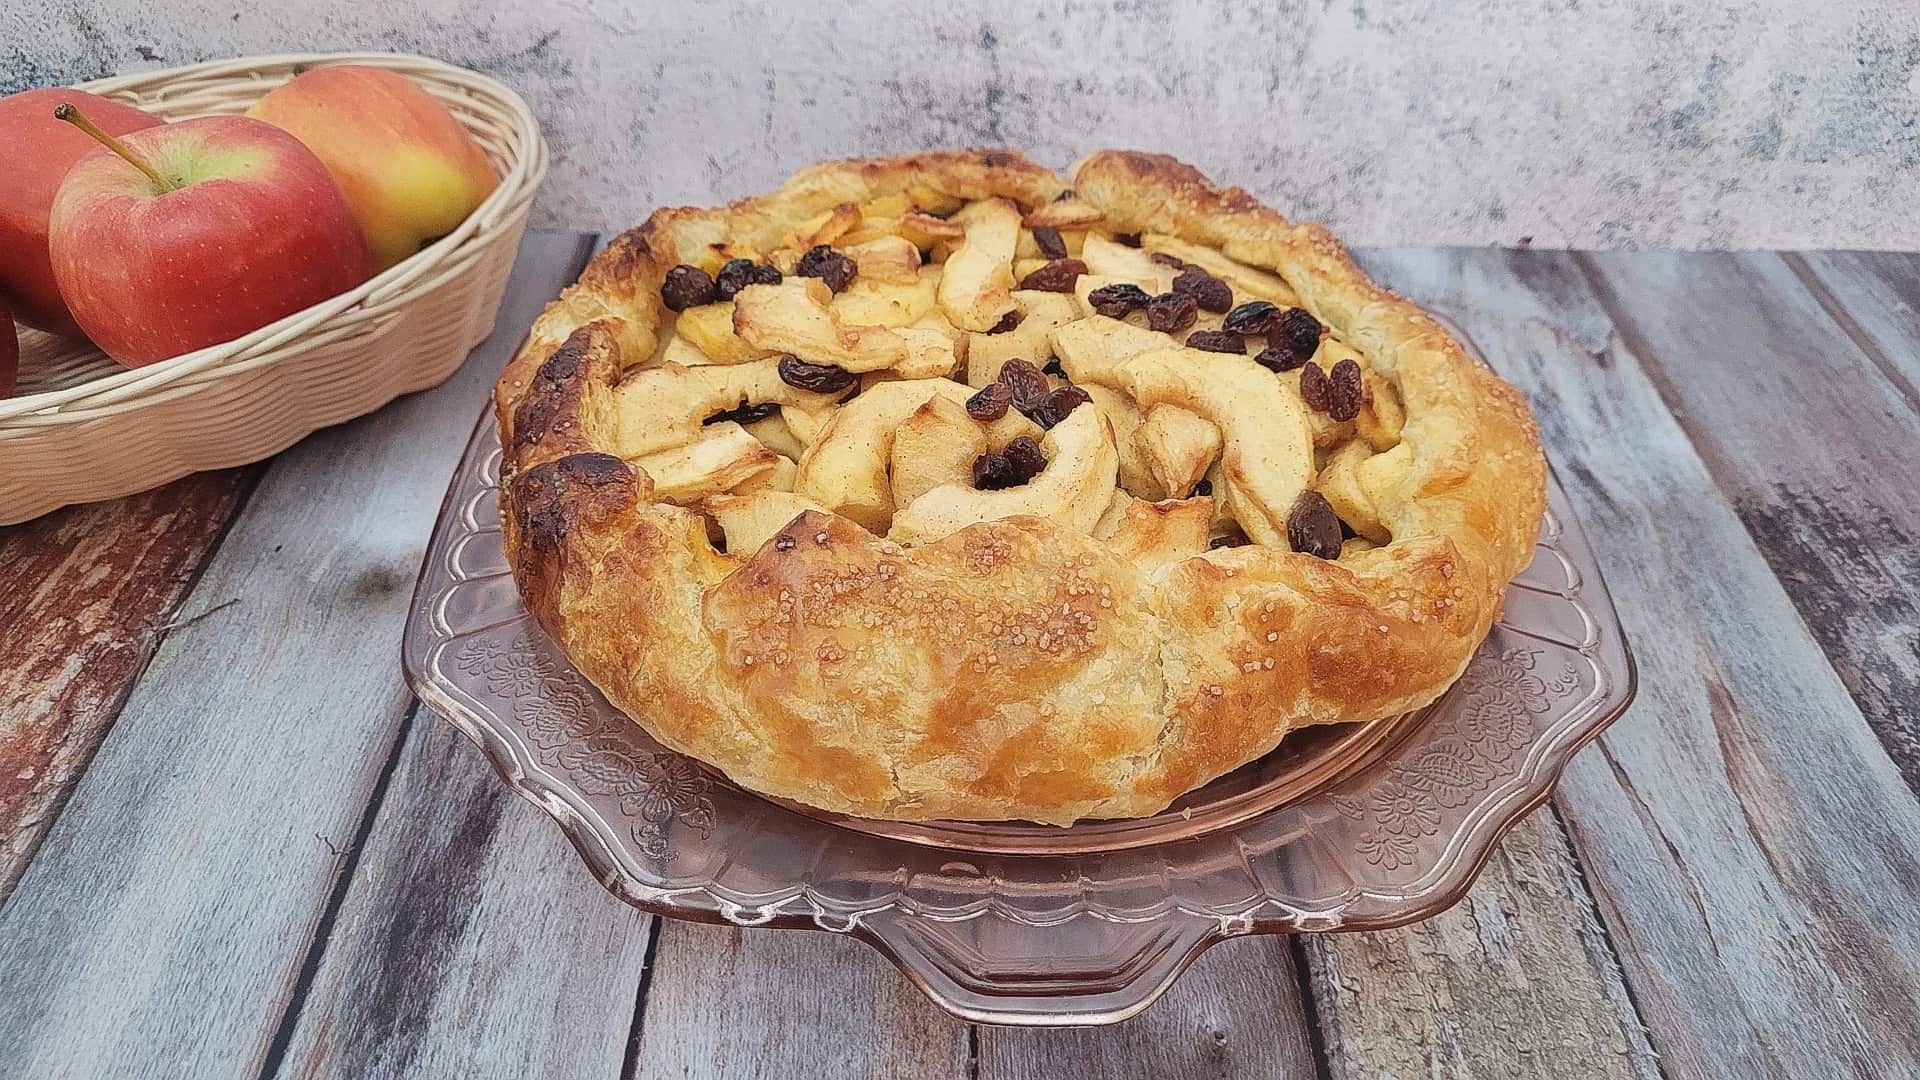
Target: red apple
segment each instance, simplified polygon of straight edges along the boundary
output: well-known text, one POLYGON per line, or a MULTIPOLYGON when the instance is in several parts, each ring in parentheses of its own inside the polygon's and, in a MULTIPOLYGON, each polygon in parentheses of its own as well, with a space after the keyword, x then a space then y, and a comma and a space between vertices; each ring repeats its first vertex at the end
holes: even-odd
POLYGON ((80 333, 57 290, 48 254, 49 215, 58 187, 72 163, 98 146, 89 136, 54 118, 54 109, 64 101, 77 105, 107 133, 120 135, 162 124, 161 120, 136 108, 80 91, 50 88, 28 91, 0 99, 0 146, 7 147, 4 183, 0 181, 0 253, 0 292, 8 295, 19 321, 53 332, 76 336, 80 333))
POLYGON ((0 399, 11 395, 16 385, 18 362, 18 340, 15 324, 3 298, 0 298, 0 399))
MULTIPOLYGON (((93 130, 105 148, 76 162, 60 189, 52 211, 51 254, 58 287, 83 331, 108 355, 132 368, 235 338, 364 282, 371 273, 368 248, 346 199, 319 159, 293 136, 269 124, 243 117, 223 116, 189 120, 131 134, 122 141, 93 130)), ((62 115, 85 127, 85 118, 63 107, 62 115)))

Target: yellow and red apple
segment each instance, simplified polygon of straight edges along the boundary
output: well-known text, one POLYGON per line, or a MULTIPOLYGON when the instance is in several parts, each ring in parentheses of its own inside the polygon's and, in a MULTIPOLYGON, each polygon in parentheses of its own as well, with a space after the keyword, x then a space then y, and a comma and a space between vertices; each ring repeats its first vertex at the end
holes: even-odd
POLYGON ((162 124, 162 120, 130 106, 80 91, 54 88, 22 92, 0 100, 0 146, 7 147, 4 183, 0 181, 0 254, 0 292, 10 300, 15 316, 23 323, 75 337, 80 332, 58 291, 49 257, 49 217, 58 187, 73 162, 99 147, 86 134, 54 118, 54 109, 63 102, 74 103, 108 133, 117 136, 162 124))
POLYGON ((379 272, 455 229, 492 191, 499 180, 481 147, 450 112, 419 86, 395 72, 371 67, 344 65, 313 68, 267 94, 247 114, 285 129, 307 145, 330 170, 353 208, 379 272))
MULTIPOLYGON (((103 144, 74 164, 53 201, 50 252, 57 286, 80 327, 107 355, 132 368, 235 338, 361 283, 372 273, 365 241, 343 193, 319 159, 293 136, 269 124, 236 115, 187 120, 114 138, 94 129, 87 132, 103 144)), ((92 128, 76 110, 59 110, 80 127, 92 128)))

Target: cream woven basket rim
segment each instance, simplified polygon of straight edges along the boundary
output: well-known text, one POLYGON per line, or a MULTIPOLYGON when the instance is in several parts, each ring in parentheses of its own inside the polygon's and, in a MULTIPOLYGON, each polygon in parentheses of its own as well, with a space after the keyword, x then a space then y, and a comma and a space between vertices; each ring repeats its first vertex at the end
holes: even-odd
MULTIPOLYGON (((522 151, 511 156, 495 190, 452 232, 353 289, 278 320, 236 339, 140 368, 101 367, 105 373, 70 386, 0 399, 0 441, 32 431, 93 421, 175 399, 196 388, 289 359, 318 344, 368 334, 395 316, 408 299, 468 269, 484 254, 484 241, 522 218, 548 168, 549 154, 532 111, 515 91, 490 77, 423 56, 397 53, 353 52, 264 55, 213 61, 83 82, 74 88, 140 105, 168 119, 239 112, 304 68, 349 64, 376 66, 407 75, 464 120, 478 118, 510 135, 522 151)), ((88 345, 77 348, 96 356, 88 345)))

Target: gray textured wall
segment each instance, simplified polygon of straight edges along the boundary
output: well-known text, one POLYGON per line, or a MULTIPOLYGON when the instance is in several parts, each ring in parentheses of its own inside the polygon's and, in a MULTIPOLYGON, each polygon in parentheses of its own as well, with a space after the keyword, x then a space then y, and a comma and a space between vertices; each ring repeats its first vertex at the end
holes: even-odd
POLYGON ((701 5, 606 0, 0 0, 0 91, 233 54, 306 49, 392 48, 433 54, 499 76, 528 96, 555 146, 555 169, 538 210, 539 223, 607 228, 637 222, 654 205, 752 193, 815 158, 956 144, 1019 146, 1058 166, 1099 145, 1165 149, 1266 197, 1283 211, 1328 222, 1356 244, 1431 243, 1627 247, 1920 247, 1920 2, 1912 0, 1332 0, 1288 3, 1035 0, 983 4, 850 0, 823 5, 727 0, 701 5))

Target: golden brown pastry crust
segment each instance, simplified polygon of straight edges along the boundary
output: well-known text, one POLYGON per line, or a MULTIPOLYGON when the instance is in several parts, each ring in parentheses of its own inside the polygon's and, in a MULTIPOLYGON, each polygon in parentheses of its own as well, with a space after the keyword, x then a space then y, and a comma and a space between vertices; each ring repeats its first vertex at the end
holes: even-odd
POLYGON ((1325 228, 1292 224, 1239 189, 1217 189, 1195 170, 1166 156, 1103 150, 1081 163, 1070 185, 1116 231, 1169 233, 1281 275, 1308 309, 1397 382, 1406 412, 1397 482, 1374 501, 1392 542, 1333 561, 1259 545, 1224 548, 1161 565, 1141 565, 1088 536, 1030 516, 978 523, 934 543, 905 549, 838 516, 808 511, 756 552, 716 553, 697 512, 654 501, 647 473, 611 455, 612 391, 624 368, 654 355, 666 310, 658 292, 666 270, 725 238, 767 246, 801 219, 920 184, 970 200, 1000 195, 1031 211, 1070 186, 1015 152, 949 151, 810 167, 773 194, 714 210, 665 209, 615 241, 542 316, 495 389, 505 460, 501 497, 507 550, 526 605, 585 675, 664 744, 714 764, 743 786, 831 810, 881 818, 1027 819, 1055 823, 1156 813, 1179 795, 1270 751, 1295 724, 1376 719, 1428 704, 1456 679, 1489 629, 1508 580, 1529 561, 1544 507, 1544 462, 1528 406, 1416 306, 1370 283, 1325 228))

